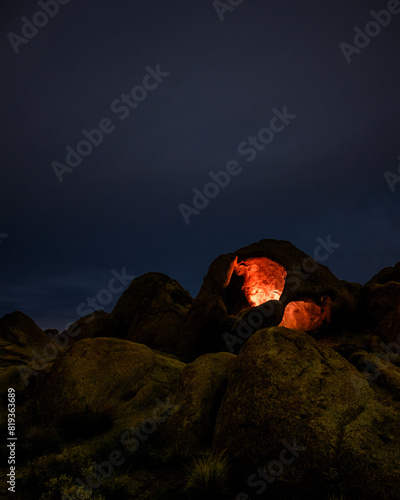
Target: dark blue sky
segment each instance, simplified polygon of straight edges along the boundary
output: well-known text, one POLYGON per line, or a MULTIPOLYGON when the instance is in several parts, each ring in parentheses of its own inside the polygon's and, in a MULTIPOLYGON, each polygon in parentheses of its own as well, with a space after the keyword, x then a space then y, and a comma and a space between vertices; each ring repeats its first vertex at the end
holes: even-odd
MULTIPOLYGON (((326 263, 339 278, 363 283, 379 270, 400 260, 400 182, 392 193, 383 175, 387 170, 397 174, 399 159, 399 67, 400 13, 348 63, 339 45, 343 42, 353 43, 355 25, 363 29, 372 19, 370 11, 386 8, 388 1, 360 1, 314 2, 245 0, 220 20, 211 0, 173 1, 71 0, 16 53, 7 35, 21 33, 24 15, 30 21, 41 8, 36 1, 2 2, 0 24, 2 118, 1 122, 0 245, 0 316, 17 309, 27 313, 43 328, 61 328, 77 318, 77 307, 108 287, 114 271, 136 276, 153 270, 167 273, 195 296, 213 258, 263 238, 286 239, 311 255, 319 239, 329 236, 341 245, 326 263), (177 206, 182 203, 192 205, 194 187, 202 190, 210 180, 209 171, 223 171, 230 160, 237 161, 242 170, 187 226, 177 206), (111 119, 115 129, 60 183, 51 165, 55 161, 65 163, 66 146, 75 147, 84 138, 81 131, 95 129, 105 117, 111 119), (248 163, 237 147, 269 125, 274 109, 284 110, 298 116, 248 163), (150 68, 157 69, 170 74, 124 119, 110 108, 113 102, 140 84, 150 68)), ((103 295, 104 309, 110 311, 120 294, 103 295)))

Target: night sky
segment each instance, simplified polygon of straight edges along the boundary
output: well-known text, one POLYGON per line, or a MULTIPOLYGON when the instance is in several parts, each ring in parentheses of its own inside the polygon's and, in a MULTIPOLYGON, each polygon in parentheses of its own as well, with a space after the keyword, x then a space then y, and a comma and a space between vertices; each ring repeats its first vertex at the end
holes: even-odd
MULTIPOLYGON (((400 2, 390 21, 383 16, 384 27, 364 48, 351 51, 346 60, 341 43, 354 44, 355 26, 364 32, 367 24, 374 19, 369 11, 387 9, 388 1, 356 1, 316 2, 244 0, 215 4, 210 0, 173 1, 67 0, 46 24, 22 39, 23 18, 45 24, 38 1, 3 1, 0 9, 1 65, 0 316, 18 309, 32 317, 40 327, 61 329, 78 318, 77 308, 106 288, 116 273, 138 276, 149 271, 163 272, 176 279, 195 297, 213 258, 264 238, 287 239, 311 256, 320 237, 340 244, 325 263, 341 279, 363 283, 382 268, 400 262, 400 179, 391 176, 391 189, 384 173, 399 174, 399 92, 400 2), (226 187, 185 222, 181 204, 192 207, 195 187, 203 192, 212 172, 226 171, 228 162, 237 169, 226 187), (66 165, 67 145, 74 149, 100 123, 109 133, 91 136, 100 143, 75 168, 66 165), (67 166, 60 180, 53 167, 54 161, 67 166), (271 126, 280 132, 260 132, 266 143, 258 142, 258 132, 271 126), (285 111, 293 118, 270 121, 285 111), (260 150, 248 144, 254 137, 260 150)), ((121 293, 103 294, 103 309, 110 312, 121 293)), ((368 25, 371 34, 377 25, 368 25)))

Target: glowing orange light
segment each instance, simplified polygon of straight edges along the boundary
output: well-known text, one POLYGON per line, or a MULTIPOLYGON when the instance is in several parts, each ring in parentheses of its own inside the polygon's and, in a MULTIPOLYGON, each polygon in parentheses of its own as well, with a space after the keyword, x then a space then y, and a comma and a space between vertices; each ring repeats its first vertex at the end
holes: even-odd
POLYGON ((249 304, 253 307, 260 305, 270 300, 279 300, 282 294, 284 287, 287 273, 283 266, 267 258, 262 257, 258 258, 251 258, 237 264, 234 271, 236 274, 244 277, 244 282, 242 289, 249 304))
POLYGON ((315 333, 327 322, 329 322, 331 317, 330 310, 331 299, 328 297, 323 297, 320 305, 310 299, 291 302, 286 306, 284 316, 279 326, 282 326, 288 328, 302 330, 311 333, 315 333))

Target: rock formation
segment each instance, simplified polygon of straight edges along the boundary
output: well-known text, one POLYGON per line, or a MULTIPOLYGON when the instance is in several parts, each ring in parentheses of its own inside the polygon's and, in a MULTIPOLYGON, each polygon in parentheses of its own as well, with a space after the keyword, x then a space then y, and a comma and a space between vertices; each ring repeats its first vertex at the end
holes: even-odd
MULTIPOLYGON (((383 270, 364 285, 339 280, 328 269, 286 241, 264 240, 215 259, 211 265, 195 300, 176 281, 161 273, 149 273, 133 280, 110 314, 98 311, 76 321, 66 332, 43 331, 29 318, 18 311, 0 318, 0 381, 4 395, 8 387, 15 387, 19 403, 21 446, 22 499, 51 499, 82 494, 83 485, 77 487, 75 477, 94 477, 93 463, 109 464, 113 453, 119 453, 124 463, 96 488, 90 487, 91 498, 214 499, 287 498, 351 498, 396 500, 400 495, 400 264, 383 270)), ((1 416, 5 418, 6 408, 2 400, 1 416)))
POLYGON ((186 353, 188 342, 184 332, 186 317, 193 301, 189 293, 176 281, 161 273, 148 273, 134 280, 120 298, 104 325, 104 331, 101 335, 123 338, 134 342, 143 343, 152 348, 180 356, 186 353))

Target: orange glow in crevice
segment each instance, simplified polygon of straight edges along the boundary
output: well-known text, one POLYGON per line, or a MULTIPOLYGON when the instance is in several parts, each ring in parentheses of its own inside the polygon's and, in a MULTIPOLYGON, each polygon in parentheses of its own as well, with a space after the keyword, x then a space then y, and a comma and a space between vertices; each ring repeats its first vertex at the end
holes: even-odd
POLYGON ((309 333, 315 333, 323 326, 330 321, 331 315, 330 305, 332 300, 328 297, 322 297, 320 305, 310 299, 303 299, 305 300, 291 302, 286 306, 284 315, 282 321, 279 326, 282 326, 291 329, 295 329, 302 330, 309 333))
POLYGON ((255 307, 271 300, 279 300, 282 294, 285 284, 285 280, 287 273, 284 267, 273 261, 263 256, 258 258, 250 258, 243 261, 235 266, 234 273, 244 278, 244 282, 242 289, 247 300, 251 307, 255 307))

